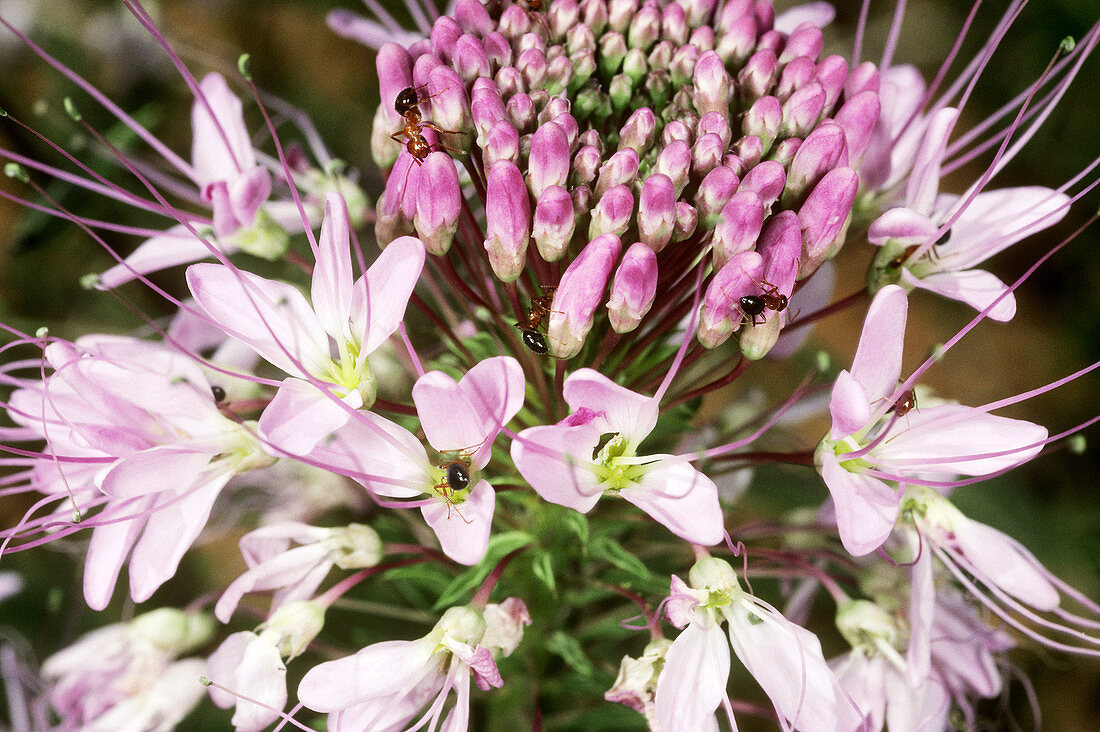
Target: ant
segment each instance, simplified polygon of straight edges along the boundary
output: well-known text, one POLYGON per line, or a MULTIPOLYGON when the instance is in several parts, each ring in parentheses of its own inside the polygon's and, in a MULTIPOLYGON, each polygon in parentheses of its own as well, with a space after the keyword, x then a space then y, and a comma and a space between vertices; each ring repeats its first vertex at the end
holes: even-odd
POLYGON ((530 313, 525 320, 518 321, 514 325, 522 331, 522 341, 529 350, 538 355, 548 355, 549 347, 545 337, 538 329, 545 317, 550 313, 553 297, 556 287, 546 287, 543 296, 531 298, 531 304, 530 313))
POLYGON ((442 472, 439 482, 434 485, 433 490, 448 504, 448 520, 452 507, 464 522, 471 523, 460 512, 454 499, 455 494, 468 488, 471 482, 470 469, 474 455, 486 441, 482 439, 482 443, 455 451, 447 451, 443 452, 444 460, 438 467, 442 472))
MULTIPOLYGON (((907 247, 898 255, 892 259, 887 264, 887 268, 896 269, 902 267, 920 248, 923 244, 915 244, 907 247)), ((933 243, 933 247, 929 249, 927 253, 930 260, 935 261, 937 257, 935 248, 947 243, 951 237, 951 231, 949 228, 937 241, 933 243)))
POLYGON ((788 297, 780 293, 777 287, 766 280, 762 279, 759 283, 762 290, 761 296, 753 295, 744 296, 739 299, 740 308, 743 314, 749 318, 754 326, 763 324, 755 319, 762 314, 765 309, 780 312, 786 309, 788 304, 788 297))
MULTIPOLYGON (((417 90, 423 89, 427 84, 416 87, 408 87, 399 92, 394 103, 394 109, 404 120, 403 129, 390 135, 391 139, 400 144, 404 144, 407 150, 417 165, 421 165, 431 151, 431 145, 423 135, 423 128, 431 129, 439 133, 453 133, 453 131, 442 129, 430 121, 425 121, 419 108, 419 104, 430 99, 436 95, 430 95, 421 99, 417 90), (400 139, 401 134, 405 140, 400 139)), ((458 152, 439 143, 439 147, 454 152, 458 152)))
POLYGON ((909 389, 901 394, 891 407, 887 411, 893 411, 898 418, 902 417, 906 415, 911 411, 917 408, 917 401, 916 394, 914 389, 909 389))

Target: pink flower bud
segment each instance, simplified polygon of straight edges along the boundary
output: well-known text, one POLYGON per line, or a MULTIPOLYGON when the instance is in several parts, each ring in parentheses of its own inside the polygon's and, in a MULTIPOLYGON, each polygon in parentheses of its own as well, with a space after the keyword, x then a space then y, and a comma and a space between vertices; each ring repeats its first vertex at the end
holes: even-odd
POLYGON ((741 190, 732 196, 723 209, 715 227, 712 241, 714 268, 719 271, 734 257, 743 252, 753 250, 762 228, 765 216, 765 207, 759 196, 753 191, 741 190))
POLYGON ((521 91, 512 95, 506 103, 506 110, 511 121, 518 130, 526 132, 534 128, 537 114, 533 101, 529 95, 521 91))
POLYGON ((633 216, 634 204, 634 197, 629 187, 622 185, 612 188, 599 198, 593 210, 588 233, 589 239, 594 239, 605 234, 613 234, 617 237, 622 235, 628 227, 633 216))
POLYGON ((505 282, 513 282, 522 271, 525 263, 525 255, 532 224, 529 198, 522 176, 517 166, 510 161, 501 160, 494 163, 487 176, 486 206, 487 237, 484 244, 487 251, 492 269, 498 278, 505 282))
POLYGON ((724 166, 717 166, 703 179, 695 196, 695 204, 704 228, 713 229, 719 218, 719 214, 724 208, 737 189, 739 182, 737 175, 730 169, 724 166))
POLYGON ((704 295, 697 333, 700 343, 707 348, 714 348, 726 341, 733 332, 740 328, 745 317, 739 306, 739 298, 755 293, 763 270, 763 263, 760 254, 750 251, 737 254, 720 269, 711 281, 704 295))
POLYGON ((533 238, 540 254, 547 262, 556 261, 563 256, 572 238, 576 223, 574 203, 567 189, 559 185, 554 185, 546 188, 537 198, 534 216, 533 238))
POLYGON ((716 0, 681 0, 677 4, 681 6, 685 9, 687 23, 692 26, 701 26, 709 20, 714 9, 717 3, 716 0))
POLYGON ((627 35, 628 46, 647 49, 655 43, 660 36, 661 24, 661 18, 659 10, 654 6, 646 4, 633 15, 627 35))
MULTIPOLYGON (((763 262, 763 271, 757 286, 757 293, 766 292, 778 297, 790 298, 798 271, 801 248, 801 234, 798 217, 792 211, 784 211, 768 219, 763 229, 757 247, 763 262)), ((764 320, 741 332, 739 343, 742 353, 750 360, 759 360, 773 347, 778 339, 780 331, 788 316, 786 309, 780 310, 766 308, 758 317, 764 320)))
POLYGON ((471 88, 471 114, 477 134, 477 146, 484 148, 486 140, 490 130, 497 122, 507 119, 507 115, 504 104, 499 91, 493 82, 486 78, 477 78, 471 88))
POLYGON ((732 81, 720 57, 713 51, 708 51, 700 56, 694 68, 693 80, 695 93, 695 107, 700 115, 714 112, 728 116, 730 112, 730 95, 732 87, 732 81))
POLYGON ((501 14, 498 26, 505 37, 515 41, 531 31, 531 19, 525 7, 517 4, 507 6, 501 14))
POLYGON ((493 68, 502 68, 511 66, 513 61, 513 56, 511 44, 508 41, 500 32, 495 30, 483 36, 483 43, 488 57, 493 68))
POLYGON ((740 138, 737 142, 734 149, 737 156, 742 162, 744 169, 751 169, 761 162, 764 152, 764 147, 760 137, 753 135, 748 135, 740 138))
POLYGON ((412 221, 415 208, 421 166, 416 164, 415 160, 407 151, 403 150, 386 180, 386 188, 378 205, 375 234, 378 245, 384 246, 394 239, 413 232, 412 221), (406 198, 409 199, 409 213, 405 212, 406 198))
POLYGON ((685 240, 695 233, 698 223, 698 213, 694 207, 683 201, 677 201, 676 206, 676 218, 673 231, 672 241, 677 242, 685 240))
POLYGON ((872 134, 879 117, 881 107, 877 92, 867 90, 849 98, 836 114, 835 121, 844 129, 848 151, 849 163, 857 168, 870 142, 872 134))
POLYGON ((692 32, 688 42, 704 51, 711 51, 715 49, 715 42, 716 38, 713 29, 709 26, 704 25, 695 28, 692 32))
POLYGON ((720 164, 725 152, 721 139, 715 134, 706 134, 697 139, 691 150, 692 164, 692 171, 696 178, 704 176, 720 164))
MULTIPOLYGON (((728 29, 723 31, 720 24, 716 51, 722 60, 733 67, 742 66, 755 49, 757 36, 757 25, 755 19, 750 15, 744 15, 730 22, 728 29)), ((726 10, 737 7, 740 3, 726 3, 723 9, 723 17, 727 16, 726 10)))
POLYGON ((880 86, 880 76, 877 66, 870 62, 863 62, 849 73, 844 89, 845 96, 850 99, 865 91, 872 91, 878 93, 880 86))
POLYGON ((509 120, 503 119, 494 124, 487 134, 483 148, 485 165, 490 168, 497 161, 504 160, 519 164, 519 133, 509 120))
POLYGON ((579 126, 577 120, 568 112, 557 115, 550 120, 565 130, 567 140, 571 151, 576 140, 577 140, 579 132, 579 126))
POLYGON ((691 162, 691 153, 687 143, 681 140, 676 140, 664 148, 658 156, 655 168, 656 172, 664 174, 672 180, 677 196, 681 194, 688 181, 691 162))
POLYGON ((794 201, 801 200, 821 179, 830 170, 842 165, 847 165, 847 151, 846 138, 843 128, 836 123, 827 121, 817 126, 802 143, 790 164, 787 176, 785 195, 794 201))
POLYGON ((596 174, 602 161, 599 149, 591 145, 585 145, 578 150, 572 162, 571 181, 572 185, 590 185, 594 182, 596 174))
POLYGON ((632 0, 608 0, 608 25, 611 31, 618 33, 623 33, 629 28, 632 18, 637 9, 637 3, 632 0))
POLYGON ((798 89, 807 84, 816 76, 816 66, 813 60, 802 55, 792 60, 783 68, 773 94, 781 101, 785 101, 798 89))
POLYGON ((769 154, 769 158, 787 168, 801 145, 803 141, 796 137, 789 137, 781 141, 773 147, 769 154))
POLYGON ((751 191, 756 193, 764 204, 766 211, 776 201, 784 189, 785 185, 785 173, 782 165, 778 162, 769 160, 761 163, 748 172, 742 180, 739 187, 738 191, 751 191))
POLYGON ((405 49, 394 43, 387 43, 380 48, 377 55, 376 62, 381 100, 374 124, 376 134, 372 134, 372 156, 379 167, 386 168, 393 164, 401 150, 400 144, 390 139, 389 135, 402 129, 404 119, 395 111, 394 102, 401 91, 412 86, 412 58, 405 49))
POLYGON ((677 140, 682 141, 690 145, 695 140, 691 130, 682 120, 674 120, 667 123, 662 133, 662 144, 667 147, 677 140))
POLYGON ((546 12, 546 20, 555 37, 560 37, 564 30, 575 26, 580 16, 580 9, 576 0, 556 0, 546 12))
POLYGON ((656 255, 652 249, 641 242, 632 245, 625 254, 616 272, 612 282, 610 299, 607 304, 610 322, 614 330, 619 333, 626 333, 635 329, 652 305, 656 293, 658 269, 656 255))
POLYGON ((570 358, 579 352, 592 325, 595 312, 603 300, 609 277, 620 255, 621 243, 617 236, 607 234, 592 239, 565 271, 555 294, 549 319, 548 332, 551 349, 554 355, 561 358, 570 358))
POLYGON ((728 148, 732 138, 732 132, 729 122, 728 117, 718 113, 712 112, 703 115, 696 126, 695 134, 698 137, 708 134, 717 134, 722 143, 723 148, 728 148))
POLYGON ((456 231, 458 218, 461 208, 461 192, 454 162, 447 153, 437 151, 429 154, 421 167, 420 173, 425 184, 418 186, 416 200, 416 215, 414 219, 415 228, 426 249, 433 254, 442 255, 447 252, 456 231))
POLYGON ((676 192, 671 180, 668 176, 658 173, 651 176, 644 181, 640 195, 639 210, 637 218, 640 240, 656 252, 661 251, 670 240, 675 223, 676 192))
POLYGON ((815 79, 822 87, 826 93, 825 109, 827 114, 833 109, 841 94, 848 76, 849 66, 847 60, 838 55, 830 55, 817 64, 815 79))
POLYGON ((632 186, 639 170, 639 161, 637 152, 633 149, 628 147, 613 154, 605 164, 601 167, 594 191, 597 197, 601 196, 613 187, 621 185, 632 186))
POLYGON ((824 105, 826 95, 824 89, 817 83, 813 82, 796 90, 783 105, 783 121, 780 127, 780 134, 785 136, 804 138, 814 127, 820 118, 824 105))
POLYGON ((440 66, 430 71, 428 79, 428 88, 432 113, 431 121, 444 131, 458 134, 465 138, 459 146, 460 150, 469 145, 469 138, 473 130, 469 104, 464 83, 455 71, 447 67, 440 66))
POLYGON ((454 16, 460 27, 464 32, 480 36, 484 36, 494 29, 494 23, 484 5, 476 0, 457 0, 454 9, 454 16))
MULTIPOLYGON (((753 15, 753 0, 730 0, 721 7, 715 20, 715 26, 720 35, 726 35, 730 33, 734 23, 747 17, 755 22, 753 15)), ((755 42, 756 33, 754 28, 752 35, 755 42)))
POLYGON ((858 174, 850 168, 836 168, 825 175, 813 190, 799 211, 798 216, 801 223, 803 246, 802 264, 798 276, 803 278, 813 273, 822 262, 836 254, 843 242, 859 182, 858 174))
POLYGON ((760 141, 764 151, 771 148, 779 132, 783 117, 782 106, 777 98, 770 96, 758 98, 744 115, 742 121, 742 131, 744 135, 756 136, 760 141))
POLYGON ((640 155, 646 152, 654 142, 656 126, 656 117, 653 111, 647 107, 643 107, 632 113, 620 132, 619 149, 632 148, 640 155))
POLYGON ((528 182, 532 194, 536 200, 548 186, 561 186, 566 183, 570 170, 569 142, 565 130, 554 122, 549 122, 538 127, 531 138, 531 147, 528 166, 529 174, 528 182))
POLYGON ((518 70, 513 67, 509 66, 500 69, 494 78, 495 84, 499 90, 503 99, 510 99, 513 95, 524 91, 524 84, 522 76, 518 70))
POLYGON ((661 23, 661 37, 670 41, 676 45, 684 45, 687 41, 690 28, 687 22, 686 11, 680 4, 672 3, 663 8, 661 23))
POLYGON ((464 82, 469 83, 480 77, 488 77, 491 72, 490 62, 482 42, 477 36, 470 34, 464 34, 457 41, 455 51, 454 67, 460 77, 464 82))
POLYGON ((451 17, 444 15, 436 18, 429 37, 431 44, 432 54, 438 57, 445 63, 450 64, 454 58, 454 53, 458 38, 462 35, 462 31, 457 22, 451 17))
POLYGON ((779 66, 774 52, 766 49, 755 52, 737 75, 739 92, 743 101, 750 102, 768 94, 778 77, 779 66))
POLYGON ((516 67, 520 70, 528 89, 534 89, 541 88, 548 72, 548 63, 545 53, 539 48, 530 48, 521 52, 517 58, 516 67))
POLYGON ((819 28, 809 23, 803 23, 790 34, 783 52, 779 59, 781 64, 786 64, 798 57, 808 57, 812 61, 816 62, 819 57, 824 44, 823 34, 819 28))

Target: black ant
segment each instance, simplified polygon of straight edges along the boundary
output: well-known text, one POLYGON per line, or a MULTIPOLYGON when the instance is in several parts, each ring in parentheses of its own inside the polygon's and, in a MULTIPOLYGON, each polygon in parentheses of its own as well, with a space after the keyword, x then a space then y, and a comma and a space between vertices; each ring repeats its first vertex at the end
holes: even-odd
POLYGON ((543 320, 551 311, 552 300, 556 287, 546 287, 543 296, 531 298, 530 313, 525 320, 518 321, 514 325, 522 331, 522 341, 529 350, 538 355, 547 355, 549 351, 549 346, 544 335, 538 330, 543 320))
POLYGON ((740 308, 743 314, 749 318, 754 326, 763 324, 755 319, 759 316, 767 309, 777 312, 781 312, 787 308, 788 300, 787 296, 780 293, 777 287, 766 280, 762 280, 758 283, 763 291, 759 296, 755 295, 742 296, 739 300, 740 308))
POLYGON ((225 401, 227 397, 227 393, 225 389, 218 385, 212 385, 211 388, 212 395, 216 403, 220 403, 225 401))
POLYGON ((469 487, 471 481, 470 468, 474 455, 484 442, 458 451, 444 451, 445 460, 437 467, 443 472, 439 481, 432 488, 448 505, 448 520, 452 507, 464 522, 471 523, 460 513, 454 500, 455 493, 462 491, 469 487))

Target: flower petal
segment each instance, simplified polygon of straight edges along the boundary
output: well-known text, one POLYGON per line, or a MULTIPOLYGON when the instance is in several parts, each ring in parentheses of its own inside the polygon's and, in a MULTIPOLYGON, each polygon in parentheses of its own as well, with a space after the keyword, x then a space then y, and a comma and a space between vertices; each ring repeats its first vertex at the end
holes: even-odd
POLYGON ((887 285, 877 293, 869 308, 862 330, 857 351, 852 364, 851 374, 864 389, 871 403, 891 395, 896 388, 901 369, 907 311, 907 297, 904 289, 895 285, 887 285))
POLYGON ((711 480, 692 466, 685 458, 669 457, 647 466, 646 474, 637 487, 622 490, 621 496, 644 511, 679 537, 696 544, 711 545, 720 543, 724 536, 723 516, 718 500, 717 488, 711 480))
POLYGON ((326 196, 324 219, 319 236, 316 263, 312 279, 311 298, 319 321, 328 334, 338 339, 346 338, 345 332, 352 315, 353 277, 351 260, 348 209, 342 196, 334 192, 326 196))
POLYGON ((665 657, 665 664, 658 678, 655 696, 656 714, 659 730, 704 730, 714 728, 714 713, 724 698, 730 670, 730 652, 719 626, 715 625, 705 629, 692 622, 673 642, 665 657))
POLYGON ((465 501, 456 505, 443 500, 436 500, 421 507, 424 519, 436 534, 444 554, 463 565, 475 565, 486 553, 495 505, 495 493, 487 481, 481 480, 473 488, 465 501))
POLYGON ((1041 611, 1053 611, 1060 603, 1059 593, 1047 578, 1037 559, 1021 545, 996 529, 969 519, 955 523, 955 544, 973 567, 975 574, 985 583, 994 585, 1025 603, 1041 611))
MULTIPOLYGON (((125 258, 125 263, 119 263, 102 273, 99 278, 99 285, 107 289, 112 289, 132 280, 139 275, 157 271, 170 267, 197 261, 213 255, 206 243, 195 237, 182 225, 177 225, 170 228, 163 233, 146 240, 125 258)), ((219 247, 226 254, 232 254, 237 248, 227 243, 219 247)))
POLYGON ((940 110, 932 116, 910 173, 905 200, 908 207, 920 213, 931 214, 938 190, 940 179, 940 168, 946 148, 947 142, 959 114, 957 109, 948 107, 940 110))
POLYGON ((522 431, 511 444, 511 455, 514 463, 525 479, 543 499, 586 513, 594 507, 603 493, 592 467, 592 453, 599 441, 601 430, 591 424, 572 426, 558 425, 534 427, 522 431))
POLYGON ((643 396, 617 384, 599 372, 589 368, 582 368, 572 373, 566 379, 563 388, 565 400, 574 412, 583 408, 592 409, 598 416, 593 423, 599 427, 602 433, 620 433, 636 445, 650 433, 656 424, 658 413, 658 405, 652 397, 643 396))
POLYGON ((429 637, 413 641, 386 641, 370 645, 351 656, 319 664, 306 673, 298 688, 298 696, 303 705, 315 711, 330 712, 344 709, 363 702, 388 696, 401 691, 409 691, 431 683, 440 676, 437 670, 438 662, 433 652, 435 644, 429 637))
POLYGON ((834 454, 826 450, 822 457, 821 473, 833 499, 840 538, 846 550, 854 556, 862 556, 882 545, 893 529, 899 513, 900 500, 893 490, 882 481, 866 475, 850 472, 841 466, 834 454))
MULTIPOLYGON (((1070 198, 1064 194, 1045 187, 1032 186, 985 191, 976 196, 952 227, 950 239, 937 247, 940 264, 945 269, 958 270, 969 269, 1017 242, 1060 221, 1069 211, 1070 198)), ((959 197, 942 196, 937 202, 937 208, 953 206, 959 197)))
POLYGON ((192 110, 192 161, 200 187, 215 181, 228 181, 256 165, 255 156, 247 129, 244 123, 241 101, 230 91, 225 79, 218 73, 209 73, 198 85, 203 98, 196 98, 192 110))
POLYGON ((1017 308, 1014 295, 1002 281, 991 273, 981 270, 952 271, 935 273, 921 278, 914 277, 907 269, 902 269, 902 275, 906 281, 916 287, 930 291, 947 298, 963 302, 982 312, 1004 293, 1008 293, 988 311, 987 316, 994 320, 1004 322, 1012 319, 1017 308))
POLYGON ((86 553, 83 589, 86 602, 94 610, 103 610, 109 603, 115 587, 120 569, 145 524, 145 518, 140 514, 150 509, 157 499, 153 496, 122 504, 116 510, 123 515, 136 514, 132 520, 103 524, 95 528, 86 553))
POLYGON ((425 247, 419 239, 406 236, 395 239, 389 243, 363 277, 356 282, 352 307, 353 321, 362 331, 361 358, 377 349, 398 327, 425 261, 425 247))
POLYGON ((353 390, 343 397, 344 406, 340 404, 334 396, 327 395, 311 383, 297 378, 287 378, 282 383, 275 396, 261 415, 258 426, 261 437, 269 444, 292 455, 304 456, 309 454, 316 445, 347 423, 351 416, 345 406, 355 410, 362 406, 362 397, 359 391, 353 390))
POLYGON ((872 413, 871 404, 863 387, 848 371, 844 370, 839 373, 832 389, 829 407, 832 423, 829 439, 840 440, 864 428, 870 421, 872 413))

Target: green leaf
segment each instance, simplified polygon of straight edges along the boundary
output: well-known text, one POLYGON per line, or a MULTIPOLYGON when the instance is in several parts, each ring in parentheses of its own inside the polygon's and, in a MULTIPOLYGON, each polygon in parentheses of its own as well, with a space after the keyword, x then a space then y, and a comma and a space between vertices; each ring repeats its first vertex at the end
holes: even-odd
POLYGON ((553 558, 548 552, 540 551, 535 557, 532 566, 532 571, 536 578, 542 582, 549 588, 551 592, 556 592, 556 581, 553 569, 553 558))
POLYGON ((578 641, 573 637, 563 632, 557 631, 548 640, 546 646, 548 650, 561 657, 571 669, 584 676, 589 676, 593 674, 595 668, 584 653, 578 641))
POLYGON ((598 536, 590 544, 590 552, 592 557, 597 560, 602 559, 630 574, 648 581, 652 581, 654 577, 645 564, 621 545, 618 541, 608 536, 598 536))
POLYGON ((460 598, 474 590, 489 574, 501 558, 515 550, 534 543, 531 535, 525 532, 513 531, 491 537, 485 557, 477 564, 458 575, 442 593, 434 605, 432 610, 440 610, 457 604, 460 598))

